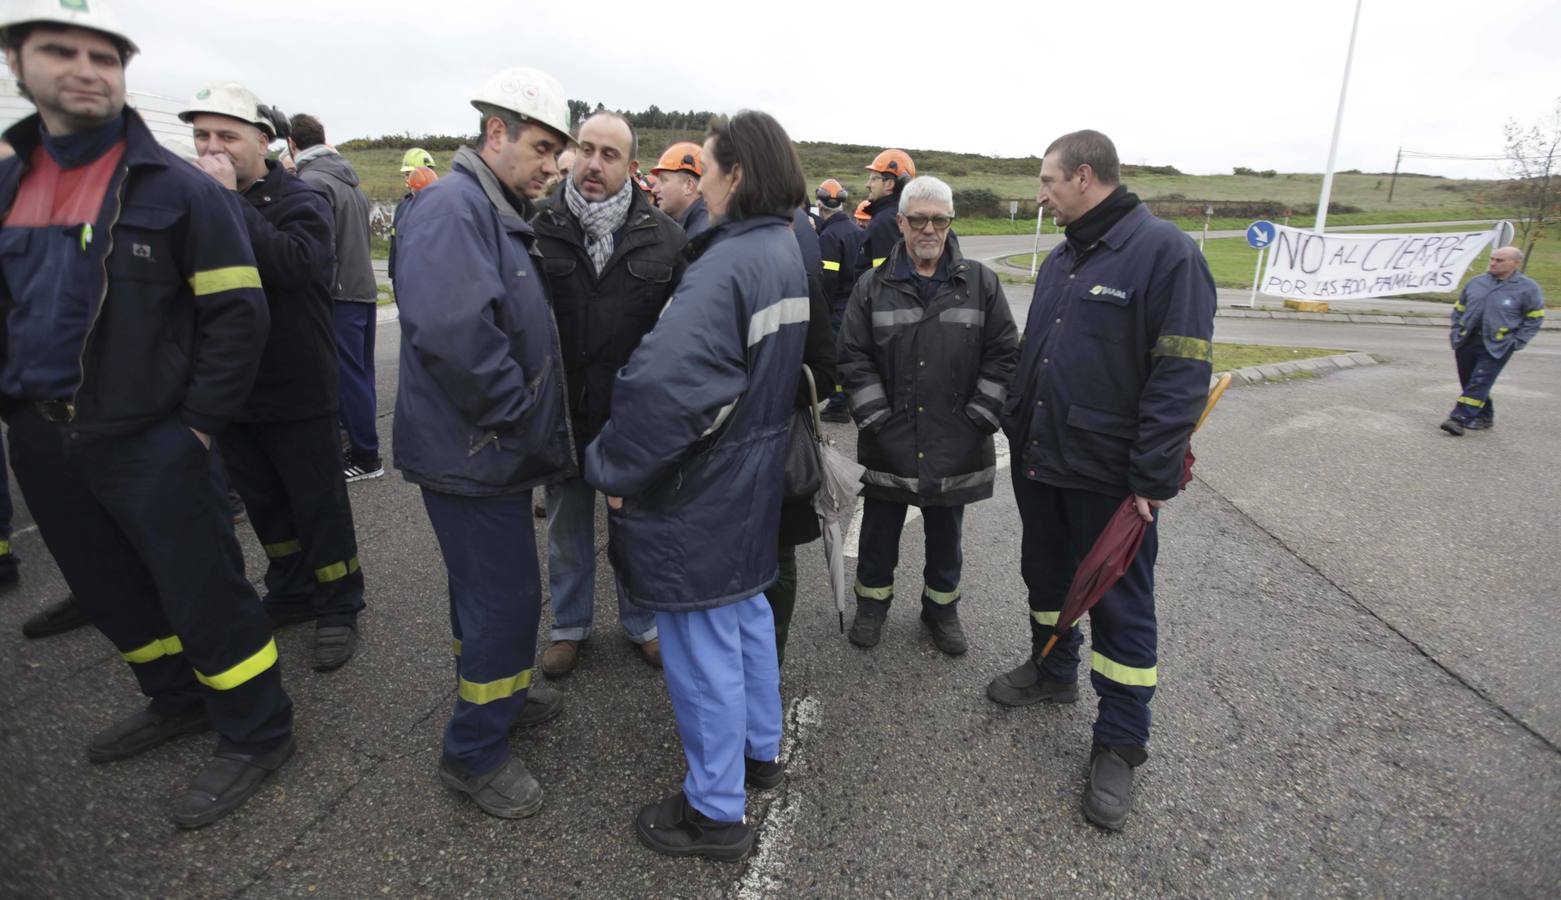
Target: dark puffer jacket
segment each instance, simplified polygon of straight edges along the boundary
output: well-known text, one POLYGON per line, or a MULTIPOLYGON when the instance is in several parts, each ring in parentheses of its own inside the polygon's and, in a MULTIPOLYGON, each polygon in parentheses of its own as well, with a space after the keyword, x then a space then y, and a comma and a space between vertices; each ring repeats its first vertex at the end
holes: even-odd
POLYGON ((675 221, 649 204, 641 191, 633 191, 626 221, 615 236, 613 252, 600 274, 595 274, 580 226, 569 209, 562 189, 538 203, 532 223, 562 347, 575 437, 580 449, 596 437, 611 412, 613 380, 652 327, 675 290, 687 264, 681 253, 687 239, 675 221))
POLYGON ((885 263, 860 277, 847 307, 837 347, 838 364, 855 422, 859 425, 858 459, 865 467, 863 496, 920 506, 957 506, 991 497, 995 475, 995 451, 993 439, 1017 359, 1017 332, 996 274, 979 263, 964 259, 952 238, 942 259, 948 276, 925 303, 918 289, 903 243, 894 247, 885 263))

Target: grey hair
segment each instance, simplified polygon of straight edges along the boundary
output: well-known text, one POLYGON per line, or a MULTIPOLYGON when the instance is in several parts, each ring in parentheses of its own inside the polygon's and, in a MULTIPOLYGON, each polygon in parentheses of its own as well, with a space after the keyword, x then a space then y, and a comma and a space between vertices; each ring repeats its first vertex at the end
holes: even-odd
POLYGON ((950 215, 955 214, 953 192, 947 183, 933 176, 917 176, 899 193, 899 205, 902 211, 913 201, 920 200, 932 201, 946 206, 950 215))
POLYGON ((480 151, 485 145, 488 119, 498 117, 504 126, 506 137, 511 141, 517 140, 522 130, 531 120, 518 114, 494 105, 482 104, 479 108, 481 117, 474 147, 480 151))

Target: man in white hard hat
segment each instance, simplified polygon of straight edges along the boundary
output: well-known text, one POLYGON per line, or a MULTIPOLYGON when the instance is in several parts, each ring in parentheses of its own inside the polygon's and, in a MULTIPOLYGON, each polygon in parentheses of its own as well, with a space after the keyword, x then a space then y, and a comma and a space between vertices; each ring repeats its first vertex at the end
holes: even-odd
POLYGON ((483 811, 507 819, 532 815, 542 806, 543 790, 508 745, 510 726, 534 724, 560 712, 562 697, 533 680, 541 594, 531 490, 577 474, 559 342, 542 280, 532 258, 531 203, 558 172, 557 157, 570 141, 567 100, 556 79, 532 68, 514 68, 491 77, 471 101, 481 114, 476 146, 458 149, 448 174, 407 201, 398 236, 420 250, 398 263, 396 281, 402 338, 399 383, 393 432, 394 466, 419 487, 447 567, 459 691, 444 737, 439 773, 446 786, 471 797, 483 811))
POLYGON ((81 606, 128 663, 151 704, 89 740, 88 758, 98 763, 130 758, 181 735, 217 730, 217 751, 171 810, 182 829, 209 824, 242 804, 293 752, 292 703, 283 689, 272 632, 244 572, 228 509, 212 478, 211 440, 239 413, 250 391, 270 318, 240 210, 218 185, 157 143, 139 115, 125 105, 125 63, 137 49, 99 1, 32 0, 8 4, 0 26, 8 66, 38 111, 4 133, 18 155, 0 164, 0 305, 5 311, 5 337, 0 349, 0 409, 10 427, 12 466, 42 535, 81 606))
POLYGON ((254 387, 234 421, 219 438, 231 485, 244 501, 250 522, 268 558, 263 607, 274 628, 312 620, 316 631, 311 665, 318 671, 336 670, 353 656, 357 642, 357 616, 364 606, 364 585, 342 465, 337 422, 339 389, 337 348, 332 327, 332 277, 336 267, 332 209, 325 195, 267 158, 270 143, 287 135, 288 120, 279 110, 260 104, 252 92, 235 82, 214 82, 200 87, 178 117, 191 125, 200 168, 238 197, 272 318, 254 387))

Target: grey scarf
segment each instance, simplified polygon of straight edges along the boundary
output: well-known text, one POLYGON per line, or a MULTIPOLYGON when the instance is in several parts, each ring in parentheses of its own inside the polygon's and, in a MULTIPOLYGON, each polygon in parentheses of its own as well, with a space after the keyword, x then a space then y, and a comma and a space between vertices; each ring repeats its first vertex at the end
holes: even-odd
POLYGON ((599 202, 591 202, 580 193, 572 178, 565 177, 565 198, 571 212, 579 222, 585 234, 587 251, 592 261, 595 272, 599 277, 614 249, 613 235, 626 221, 632 199, 632 193, 636 188, 632 179, 626 179, 622 187, 615 195, 599 202))

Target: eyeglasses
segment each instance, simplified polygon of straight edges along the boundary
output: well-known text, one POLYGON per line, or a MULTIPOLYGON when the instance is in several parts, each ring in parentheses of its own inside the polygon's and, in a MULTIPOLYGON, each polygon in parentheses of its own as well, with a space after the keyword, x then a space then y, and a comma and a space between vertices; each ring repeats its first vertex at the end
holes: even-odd
POLYGON ((912 230, 918 232, 924 230, 929 223, 933 225, 936 231, 944 231, 948 229, 955 217, 942 215, 928 216, 911 215, 903 217, 912 230))

